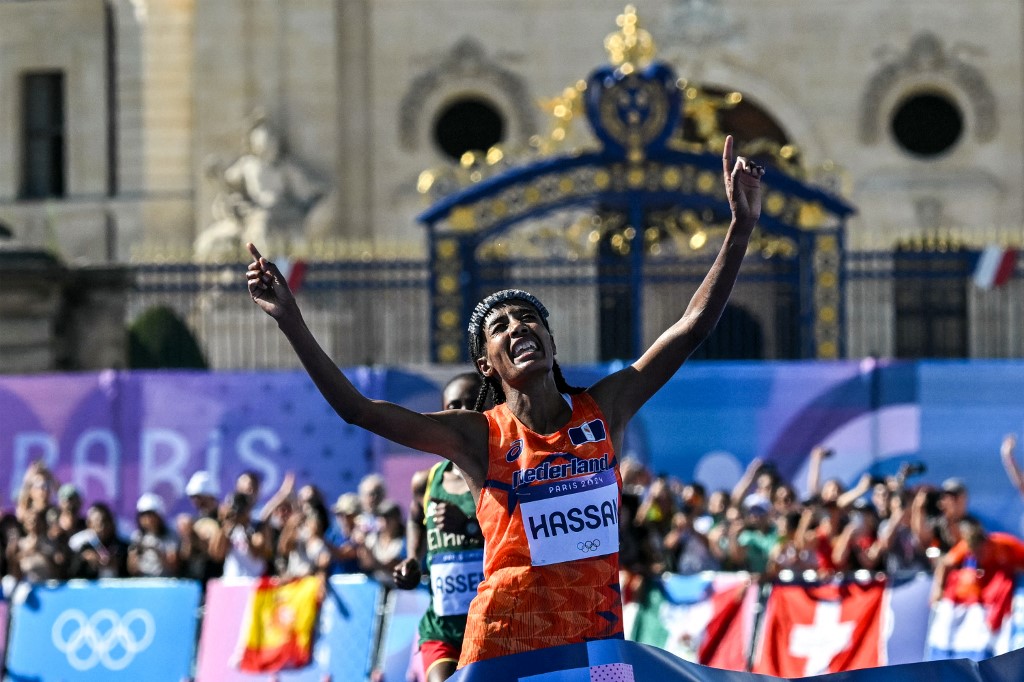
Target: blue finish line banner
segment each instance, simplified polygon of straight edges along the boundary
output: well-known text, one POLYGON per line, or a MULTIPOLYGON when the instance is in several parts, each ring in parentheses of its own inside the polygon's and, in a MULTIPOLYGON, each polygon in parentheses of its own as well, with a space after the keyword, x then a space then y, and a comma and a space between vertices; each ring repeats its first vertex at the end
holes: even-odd
POLYGON ((684 661, 654 647, 620 640, 606 640, 583 644, 562 646, 478 662, 458 671, 449 682, 645 682, 655 680, 662 682, 752 682, 786 679, 828 682, 1019 682, 1024 676, 1024 649, 977 663, 965 660, 959 660, 912 664, 801 678, 780 678, 764 675, 720 670, 684 661))
POLYGON ((196 635, 200 588, 198 582, 157 579, 115 580, 75 581, 56 586, 35 586, 27 588, 12 604, 10 637, 8 643, 7 680, 41 682, 108 682, 115 681, 180 682, 190 677, 196 635))

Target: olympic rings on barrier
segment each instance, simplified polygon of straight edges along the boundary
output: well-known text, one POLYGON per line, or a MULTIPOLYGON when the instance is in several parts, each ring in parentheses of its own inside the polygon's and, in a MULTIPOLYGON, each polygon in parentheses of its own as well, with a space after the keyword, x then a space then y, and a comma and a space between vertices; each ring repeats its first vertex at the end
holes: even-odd
POLYGON ((69 664, 78 671, 88 670, 99 664, 112 671, 122 670, 129 666, 135 657, 153 642, 156 632, 153 616, 144 609, 133 609, 122 616, 110 609, 103 609, 88 617, 79 609, 68 609, 58 616, 51 629, 51 638, 55 647, 66 655, 69 664), (137 625, 141 625, 141 633, 137 625))
POLYGON ((582 552, 587 553, 595 551, 599 548, 601 543, 599 539, 592 540, 582 541, 577 544, 577 549, 582 552))

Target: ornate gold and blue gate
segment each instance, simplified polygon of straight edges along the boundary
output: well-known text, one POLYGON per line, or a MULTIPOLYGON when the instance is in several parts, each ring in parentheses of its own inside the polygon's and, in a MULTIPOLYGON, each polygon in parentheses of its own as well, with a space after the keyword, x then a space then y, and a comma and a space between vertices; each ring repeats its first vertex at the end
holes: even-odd
MULTIPOLYGON (((597 223, 618 224, 618 229, 601 231, 593 253, 597 266, 597 285, 618 293, 617 314, 630 332, 617 357, 636 357, 641 350, 643 275, 645 263, 664 231, 656 225, 666 215, 714 226, 728 224, 729 212, 723 189, 720 139, 717 153, 683 141, 684 100, 693 99, 694 88, 679 80, 669 64, 652 61, 653 43, 628 12, 621 32, 608 37, 612 64, 598 69, 572 90, 598 142, 597 148, 535 159, 442 197, 420 216, 428 231, 431 270, 432 358, 438 362, 466 362, 465 325, 474 304, 483 296, 504 284, 490 272, 494 266, 481 259, 481 246, 516 225, 574 207, 591 210, 597 223)), ((766 175, 759 239, 789 245, 777 250, 773 258, 793 261, 799 332, 798 350, 792 355, 808 358, 838 358, 842 352, 843 303, 842 261, 844 221, 854 210, 837 197, 801 181, 777 165, 766 175)), ((573 103, 564 100, 563 111, 573 103)))

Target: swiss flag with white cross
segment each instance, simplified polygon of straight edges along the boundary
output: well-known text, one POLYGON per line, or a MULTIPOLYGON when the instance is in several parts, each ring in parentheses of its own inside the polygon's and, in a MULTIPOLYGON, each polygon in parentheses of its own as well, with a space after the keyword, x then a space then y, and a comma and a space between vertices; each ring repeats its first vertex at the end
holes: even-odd
POLYGON ((769 596, 752 671, 787 678, 802 677, 885 665, 885 645, 882 622, 884 611, 885 581, 818 585, 774 585, 769 596))

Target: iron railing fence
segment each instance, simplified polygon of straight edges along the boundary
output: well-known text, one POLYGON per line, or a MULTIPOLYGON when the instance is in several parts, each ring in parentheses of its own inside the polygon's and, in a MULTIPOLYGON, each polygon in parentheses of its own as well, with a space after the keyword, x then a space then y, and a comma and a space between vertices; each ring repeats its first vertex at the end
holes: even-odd
MULTIPOLYGON (((1003 287, 987 290, 975 287, 970 276, 977 253, 909 254, 898 252, 861 252, 845 254, 842 272, 844 290, 843 331, 844 357, 1024 357, 1024 279, 1015 278, 1003 287)), ((339 366, 428 364, 431 360, 430 269, 425 260, 309 262, 298 296, 308 326, 339 366)), ((152 306, 170 306, 192 330, 212 369, 297 368, 299 363, 273 322, 250 301, 244 286, 244 264, 137 264, 127 307, 128 324, 152 306)), ((480 281, 489 289, 510 286, 530 289, 549 307, 560 359, 566 364, 594 363, 608 358, 609 335, 634 333, 613 310, 622 280, 603 278, 594 261, 557 260, 509 262, 480 281)), ((731 307, 700 357, 790 359, 800 356, 799 283, 796 261, 748 257, 731 299, 731 307)), ((640 277, 641 341, 645 348, 681 314, 710 264, 708 259, 648 260, 640 277)))

